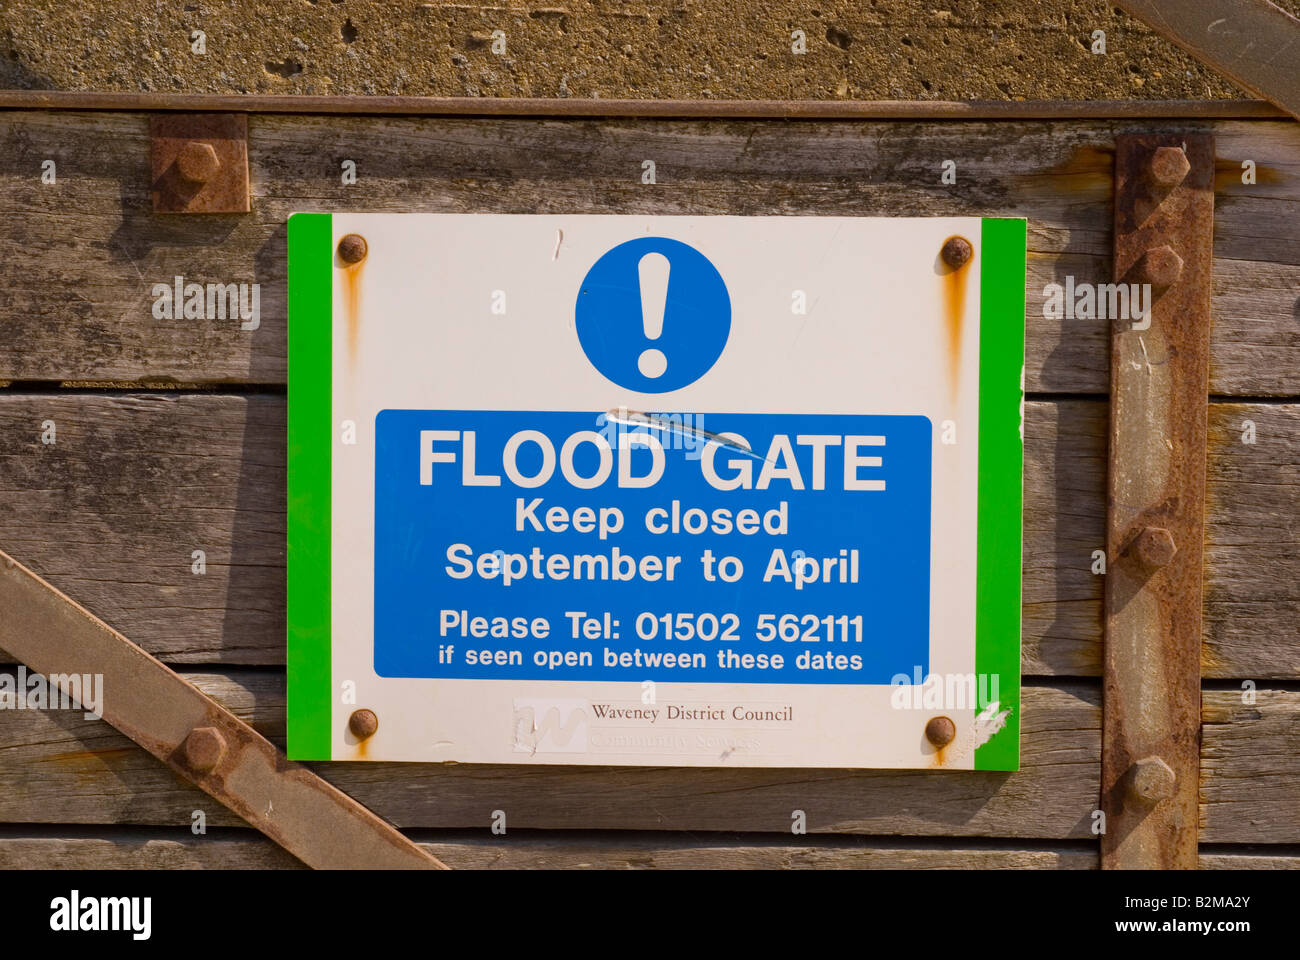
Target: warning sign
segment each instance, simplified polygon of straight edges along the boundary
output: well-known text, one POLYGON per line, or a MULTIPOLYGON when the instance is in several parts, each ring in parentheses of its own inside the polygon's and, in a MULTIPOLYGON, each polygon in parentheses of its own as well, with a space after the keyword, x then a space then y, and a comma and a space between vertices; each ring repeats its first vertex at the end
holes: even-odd
POLYGON ((1018 757, 1020 532, 1025 225, 1022 220, 296 214, 290 221, 290 755, 298 758, 590 764, 1016 768, 1018 757))

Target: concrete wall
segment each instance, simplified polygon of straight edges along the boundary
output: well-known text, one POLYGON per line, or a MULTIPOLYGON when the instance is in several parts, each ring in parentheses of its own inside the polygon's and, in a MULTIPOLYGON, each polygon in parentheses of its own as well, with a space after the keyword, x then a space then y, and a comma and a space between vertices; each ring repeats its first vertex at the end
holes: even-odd
MULTIPOLYGON (((975 2, 971 0, 627 0, 497 0, 483 3, 358 0, 295 0, 180 3, 144 0, 5 0, 0 30, 0 88, 344 95, 384 94, 563 97, 891 99, 1003 99, 1220 98, 1242 96, 1236 88, 1109 4, 1090 0, 975 2), (1090 53, 1092 31, 1106 31, 1106 55, 1090 53), (195 29, 206 33, 206 54, 192 53, 189 38, 195 29), (792 31, 806 34, 806 54, 792 54, 792 31), (494 30, 505 31, 505 53, 493 52, 494 30)), ((1300 0, 1280 0, 1292 13, 1300 12, 1300 0)))

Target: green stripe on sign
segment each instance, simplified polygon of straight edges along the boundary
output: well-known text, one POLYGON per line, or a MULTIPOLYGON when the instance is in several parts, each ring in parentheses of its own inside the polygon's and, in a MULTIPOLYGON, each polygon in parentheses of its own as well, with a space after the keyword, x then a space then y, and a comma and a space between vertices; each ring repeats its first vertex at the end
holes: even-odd
POLYGON ((993 677, 997 682, 998 713, 1009 710, 1005 727, 974 753, 976 770, 1019 770, 1022 519, 1023 438, 1022 430, 1027 223, 1022 219, 983 219, 981 249, 977 574, 976 672, 980 678, 978 712, 985 709, 992 698, 993 677))
POLYGON ((333 240, 331 214, 297 213, 288 220, 289 285, 288 310, 288 404, 287 669, 288 701, 287 754, 298 761, 331 759, 332 697, 331 644, 331 513, 333 240))

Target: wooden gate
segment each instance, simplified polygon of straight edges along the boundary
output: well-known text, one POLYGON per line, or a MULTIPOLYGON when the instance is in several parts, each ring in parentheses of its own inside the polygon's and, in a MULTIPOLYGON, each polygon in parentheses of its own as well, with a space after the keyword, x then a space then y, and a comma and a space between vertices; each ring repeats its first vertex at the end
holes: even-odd
MULTIPOLYGON (((1209 350, 1199 727, 1177 732, 1199 742, 1199 785, 1191 794, 1201 867, 1300 865, 1300 277, 1300 127, 1259 103, 1162 105, 1163 117, 1135 117, 1125 105, 871 105, 789 106, 716 106, 587 104, 603 116, 548 116, 546 104, 492 103, 493 116, 463 116, 482 104, 373 99, 365 116, 336 113, 338 101, 11 95, 0 117, 0 192, 5 244, 0 266, 0 547, 280 746, 284 731, 286 220, 296 210, 448 212, 1027 217, 1028 224, 1022 769, 1018 773, 316 764, 317 773, 452 866, 1098 866, 1101 859, 1105 571, 1129 545, 1107 535, 1111 321, 1043 315, 1047 285, 1112 280, 1116 141, 1128 134, 1213 138, 1213 250, 1209 350), (150 116, 161 110, 246 111, 252 212, 201 216, 153 212, 150 116), (261 286, 258 319, 156 319, 151 288, 177 279, 261 286), (489 833, 494 810, 508 812, 509 834, 489 833), (806 812, 808 835, 791 835, 793 810, 806 812), (656 184, 641 182, 645 159, 656 162, 656 184), (940 180, 946 160, 956 162, 956 183, 940 180), (356 163, 355 184, 339 176, 345 160, 356 163)), ((245 822, 103 722, 72 711, 0 710, 0 866, 293 866, 294 858, 245 822), (210 833, 194 833, 198 810, 210 833)))

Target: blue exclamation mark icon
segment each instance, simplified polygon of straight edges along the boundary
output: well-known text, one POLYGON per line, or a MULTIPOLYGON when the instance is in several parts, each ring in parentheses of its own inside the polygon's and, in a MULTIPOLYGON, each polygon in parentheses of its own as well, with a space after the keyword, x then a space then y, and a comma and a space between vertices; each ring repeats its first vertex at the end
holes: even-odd
POLYGON ((591 363, 605 377, 621 387, 644 393, 666 393, 693 383, 710 370, 725 348, 731 325, 730 297, 721 275, 708 258, 688 244, 662 237, 648 237, 622 243, 601 256, 587 273, 576 300, 575 323, 581 347, 591 363))

